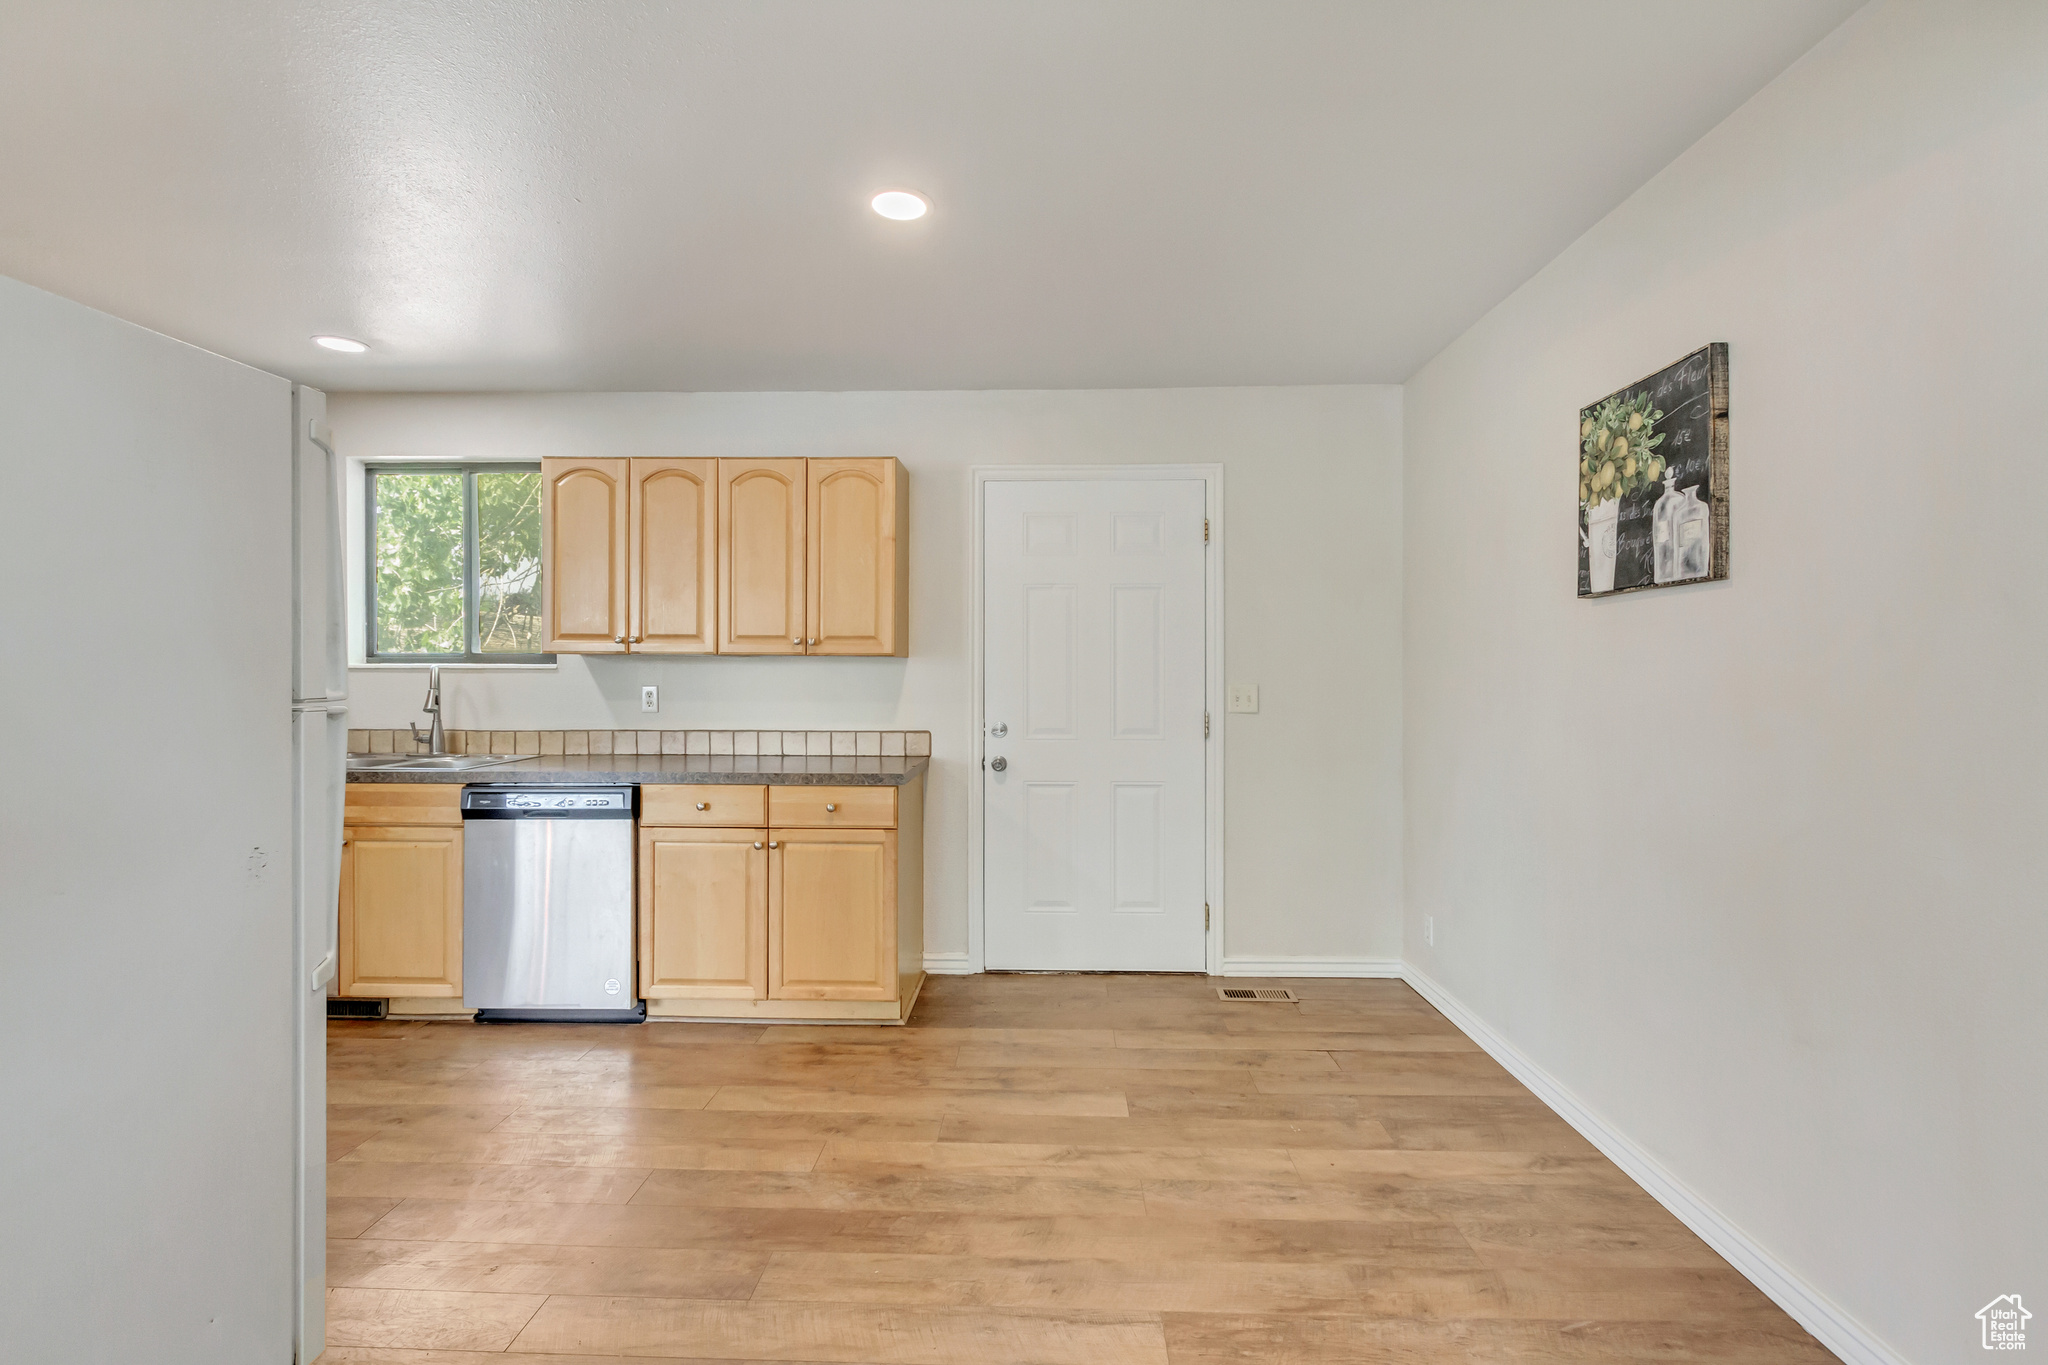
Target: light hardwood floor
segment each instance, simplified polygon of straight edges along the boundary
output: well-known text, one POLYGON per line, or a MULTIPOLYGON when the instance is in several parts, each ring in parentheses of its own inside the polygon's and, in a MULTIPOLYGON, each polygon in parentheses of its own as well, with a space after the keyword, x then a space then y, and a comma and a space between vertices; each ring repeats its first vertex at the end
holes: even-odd
POLYGON ((987 975, 931 979, 908 1027, 331 1024, 330 1343, 325 1365, 527 1365, 662 1360, 909 1365, 1222 1365, 1226 1362, 1831 1362, 1827 1352, 1401 982, 1294 981, 1301 1004, 1223 1004, 1209 978, 987 975))

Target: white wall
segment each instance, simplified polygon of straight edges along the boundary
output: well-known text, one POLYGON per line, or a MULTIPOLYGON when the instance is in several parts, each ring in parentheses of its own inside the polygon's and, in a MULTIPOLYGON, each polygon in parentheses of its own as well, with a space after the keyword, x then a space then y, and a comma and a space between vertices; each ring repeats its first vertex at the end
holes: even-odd
MULTIPOLYGON (((332 395, 329 416, 344 455, 532 459, 547 455, 811 456, 893 454, 911 477, 911 655, 907 660, 565 657, 555 672, 459 672, 446 677, 448 725, 455 728, 640 728, 639 685, 661 685, 660 728, 919 728, 934 733, 927 862, 928 953, 966 951, 966 785, 976 777, 968 714, 969 469, 982 464, 1223 463, 1225 470, 1226 641, 1229 679, 1262 685, 1261 713, 1216 717, 1226 750, 1226 956, 1399 957, 1400 390, 1364 386, 1211 390, 789 394, 332 395)), ((419 718, 421 671, 360 669, 351 672, 352 725, 393 728, 419 718)))
POLYGON ((2048 5, 1873 4, 1819 46, 1427 366, 1405 390, 1406 955, 1787 1265, 1912 1361, 1953 1361, 1978 1352, 1975 1311, 1998 1293, 2048 1296, 2048 1072, 2043 1066, 2048 858, 2048 515, 2040 466, 2048 419, 2048 5), (1574 595, 1576 409, 1711 340, 1732 345, 1732 576, 1728 582, 1581 602, 1574 595))

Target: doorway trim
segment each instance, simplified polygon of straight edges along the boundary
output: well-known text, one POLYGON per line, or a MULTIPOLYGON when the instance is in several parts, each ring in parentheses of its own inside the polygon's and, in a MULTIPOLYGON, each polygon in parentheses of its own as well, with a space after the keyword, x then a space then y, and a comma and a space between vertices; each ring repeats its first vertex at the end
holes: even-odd
POLYGON ((926 954, 927 972, 978 973, 985 969, 986 924, 983 763, 986 757, 985 678, 985 488, 993 482, 1200 480, 1204 483, 1209 535, 1205 564, 1205 709, 1212 721, 1205 747, 1205 892, 1211 915, 1205 937, 1205 971, 1212 976, 1221 975, 1226 908, 1223 897, 1223 845, 1224 583, 1223 464, 1046 465, 975 466, 971 469, 969 639, 971 675, 969 717, 972 768, 968 789, 968 942, 965 954, 926 954))

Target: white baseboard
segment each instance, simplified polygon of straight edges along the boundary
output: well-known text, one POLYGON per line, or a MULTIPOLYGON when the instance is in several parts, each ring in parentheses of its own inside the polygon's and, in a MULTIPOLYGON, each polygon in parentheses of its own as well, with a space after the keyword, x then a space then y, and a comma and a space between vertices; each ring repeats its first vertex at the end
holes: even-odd
MULTIPOLYGON (((1396 959, 1303 956, 1270 958, 1225 958, 1219 975, 1238 977, 1348 978, 1401 978, 1404 972, 1404 964, 1396 959)), ((979 971, 966 952, 944 953, 926 952, 922 967, 928 974, 972 974, 979 971)))
POLYGON ((1402 978, 1522 1083, 1825 1346, 1850 1365, 1907 1365, 1906 1359, 1667 1170, 1636 1143, 1592 1111, 1558 1081, 1413 964, 1403 964, 1402 978))
POLYGON ((1222 961, 1220 975, 1228 977, 1306 978, 1398 978, 1403 976, 1404 964, 1396 959, 1302 956, 1262 958, 1227 957, 1222 961))

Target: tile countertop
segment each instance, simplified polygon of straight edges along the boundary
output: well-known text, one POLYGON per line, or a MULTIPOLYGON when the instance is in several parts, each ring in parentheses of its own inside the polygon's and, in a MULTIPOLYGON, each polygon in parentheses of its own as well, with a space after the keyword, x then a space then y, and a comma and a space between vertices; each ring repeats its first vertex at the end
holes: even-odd
POLYGON ((514 762, 463 770, 349 769, 347 781, 369 783, 538 783, 801 785, 902 786, 927 772, 929 757, 824 756, 790 757, 673 754, 669 755, 552 755, 522 758, 514 762))

